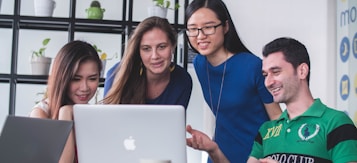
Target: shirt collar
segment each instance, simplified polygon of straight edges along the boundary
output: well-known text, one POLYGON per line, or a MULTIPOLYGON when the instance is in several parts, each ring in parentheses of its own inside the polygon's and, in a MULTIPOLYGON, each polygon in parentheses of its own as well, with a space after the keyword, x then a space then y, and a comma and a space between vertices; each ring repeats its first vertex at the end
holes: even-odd
MULTIPOLYGON (((306 116, 315 117, 321 117, 324 112, 325 112, 326 108, 326 106, 321 102, 322 101, 318 98, 314 100, 314 102, 303 114, 296 117, 293 119, 298 119, 300 117, 308 117, 306 116)), ((289 118, 288 113, 286 108, 285 110, 277 120, 277 121, 284 120, 289 120, 289 118)))

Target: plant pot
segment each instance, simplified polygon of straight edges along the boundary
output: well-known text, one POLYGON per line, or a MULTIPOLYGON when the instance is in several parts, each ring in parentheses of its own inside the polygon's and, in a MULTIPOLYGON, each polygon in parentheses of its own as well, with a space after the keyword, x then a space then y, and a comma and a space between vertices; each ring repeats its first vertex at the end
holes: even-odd
POLYGON ((32 57, 31 60, 31 67, 32 75, 48 75, 49 73, 51 62, 52 59, 48 57, 32 57))
POLYGON ((34 0, 34 4, 35 16, 52 17, 54 9, 56 5, 56 2, 53 0, 34 0))
POLYGON ((107 60, 101 60, 102 62, 102 69, 100 73, 100 77, 103 78, 104 76, 106 64, 107 60))
POLYGON ((105 9, 97 7, 91 7, 85 10, 87 14, 87 18, 90 19, 96 19, 100 20, 103 19, 103 15, 105 11, 105 9))
POLYGON ((1 13, 1 8, 2 0, 0 0, 0 11, 1 13))
POLYGON ((167 8, 163 8, 158 6, 153 5, 155 6, 152 6, 148 7, 148 15, 149 17, 153 16, 157 16, 162 18, 166 18, 167 14, 167 8))

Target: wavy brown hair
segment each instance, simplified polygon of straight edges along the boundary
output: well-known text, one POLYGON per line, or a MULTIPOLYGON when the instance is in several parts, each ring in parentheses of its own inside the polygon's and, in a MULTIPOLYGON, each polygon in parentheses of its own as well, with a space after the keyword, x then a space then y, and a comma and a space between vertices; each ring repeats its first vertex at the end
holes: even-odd
POLYGON ((145 33, 154 29, 155 28, 159 29, 166 33, 167 36, 170 41, 172 50, 176 47, 177 39, 177 34, 169 23, 167 19, 154 16, 147 18, 138 25, 131 35, 129 39, 122 59, 120 64, 114 72, 115 77, 112 86, 105 97, 102 102, 106 104, 141 104, 145 103, 147 91, 147 87, 146 76, 145 70, 142 71, 142 75, 140 75, 140 69, 145 68, 142 64, 142 60, 140 56, 140 45, 142 38, 145 33))

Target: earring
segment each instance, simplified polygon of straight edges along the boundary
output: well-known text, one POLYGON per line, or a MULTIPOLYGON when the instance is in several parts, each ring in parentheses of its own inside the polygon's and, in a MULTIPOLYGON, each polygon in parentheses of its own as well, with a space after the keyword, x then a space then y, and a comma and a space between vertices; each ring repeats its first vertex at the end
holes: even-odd
POLYGON ((170 72, 172 72, 175 68, 175 64, 172 62, 169 67, 170 72))
POLYGON ((143 70, 142 61, 140 65, 139 75, 142 76, 143 72, 143 70))

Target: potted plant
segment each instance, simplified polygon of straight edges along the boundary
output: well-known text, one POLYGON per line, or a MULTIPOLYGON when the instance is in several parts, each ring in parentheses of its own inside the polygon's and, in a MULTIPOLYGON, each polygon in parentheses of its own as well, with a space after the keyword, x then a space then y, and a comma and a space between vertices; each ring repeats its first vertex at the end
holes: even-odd
POLYGON ((2 0, 0 0, 0 10, 1 12, 1 8, 2 0))
POLYGON ((92 45, 97 52, 102 62, 102 69, 100 73, 100 77, 102 78, 104 77, 104 73, 106 65, 107 60, 112 60, 110 59, 117 58, 118 56, 118 55, 116 52, 112 57, 108 58, 107 54, 97 47, 98 46, 94 44, 92 45))
POLYGON ((177 2, 172 9, 170 0, 153 0, 154 4, 153 6, 149 6, 148 11, 149 16, 158 16, 164 18, 166 18, 167 12, 168 9, 175 10, 179 8, 180 6, 177 2))
POLYGON ((50 38, 45 38, 42 42, 42 46, 39 50, 35 51, 32 51, 31 62, 31 66, 32 74, 35 75, 48 75, 51 63, 51 58, 45 56, 45 51, 50 40, 50 38))
POLYGON ((46 99, 48 97, 47 92, 47 87, 45 87, 45 89, 36 93, 36 95, 38 98, 39 99, 35 100, 35 104, 39 103, 42 99, 46 99))
POLYGON ((34 0, 34 6, 35 16, 41 16, 48 17, 52 17, 54 9, 56 6, 56 2, 53 0, 34 0))
POLYGON ((89 8, 85 10, 87 14, 87 18, 90 19, 101 19, 99 20, 103 19, 103 14, 105 10, 104 8, 101 8, 101 5, 99 1, 95 0, 93 1, 92 1, 89 8))

